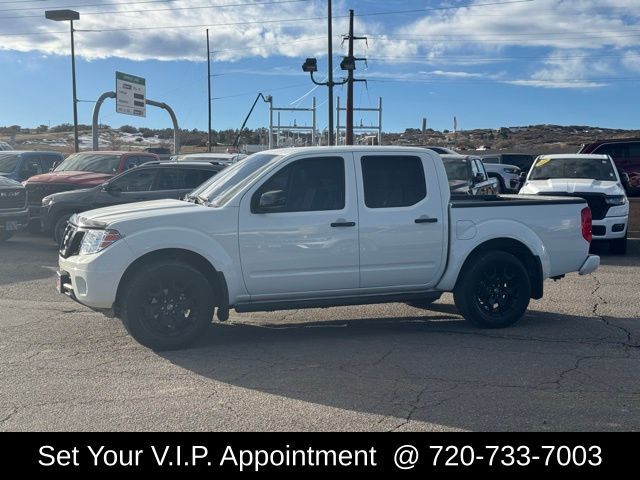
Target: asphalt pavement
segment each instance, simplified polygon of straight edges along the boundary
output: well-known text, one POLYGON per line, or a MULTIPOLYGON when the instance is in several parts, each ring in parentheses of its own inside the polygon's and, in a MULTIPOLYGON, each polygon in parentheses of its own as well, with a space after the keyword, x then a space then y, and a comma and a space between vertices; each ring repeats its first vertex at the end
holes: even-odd
POLYGON ((214 323, 192 349, 158 354, 139 345, 126 332, 119 320, 106 318, 56 293, 53 276, 57 260, 56 248, 49 239, 24 234, 0 246, 0 430, 381 430, 385 431, 512 430, 640 430, 640 240, 631 240, 628 256, 610 256, 606 247, 595 247, 604 262, 596 273, 582 278, 572 273, 559 282, 546 281, 544 299, 532 301, 526 317, 510 329, 489 331, 468 326, 457 313, 451 295, 444 295, 429 312, 399 304, 232 315, 227 323, 214 323))

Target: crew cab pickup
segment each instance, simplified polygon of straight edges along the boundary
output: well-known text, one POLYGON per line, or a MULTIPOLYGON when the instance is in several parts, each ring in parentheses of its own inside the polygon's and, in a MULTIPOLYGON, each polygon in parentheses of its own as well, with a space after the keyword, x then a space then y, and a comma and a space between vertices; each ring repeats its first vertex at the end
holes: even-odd
POLYGON ((445 169, 438 154, 421 148, 368 146, 362 147, 320 147, 274 150, 257 153, 233 165, 192 192, 185 200, 160 200, 98 209, 73 216, 61 243, 57 278, 59 291, 92 308, 117 315, 137 341, 154 349, 180 349, 196 339, 211 321, 216 308, 219 320, 227 320, 230 308, 243 312, 390 302, 411 302, 425 305, 450 290, 462 316, 476 326, 490 328, 506 327, 522 317, 531 299, 543 297, 543 280, 573 272, 587 274, 599 267, 599 257, 588 253, 591 237, 591 214, 584 199, 513 196, 465 196, 451 198, 445 169))

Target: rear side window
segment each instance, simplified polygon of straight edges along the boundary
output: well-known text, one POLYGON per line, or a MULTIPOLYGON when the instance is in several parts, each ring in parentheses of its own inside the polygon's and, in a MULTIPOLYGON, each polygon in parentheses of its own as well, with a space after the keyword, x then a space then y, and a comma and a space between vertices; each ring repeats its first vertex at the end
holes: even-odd
POLYGON ((135 192, 150 191, 156 174, 156 169, 146 169, 134 170, 123 175, 112 182, 112 186, 123 192, 135 192))
POLYGON ((40 159, 41 157, 41 162, 43 171, 47 172, 51 170, 56 162, 60 162, 61 158, 60 157, 55 155, 41 154, 40 159))
POLYGON ((160 170, 157 186, 157 190, 193 189, 202 184, 217 172, 212 170, 185 169, 171 168, 166 168, 160 170))
POLYGON ((363 177, 365 205, 369 208, 380 208, 403 207, 414 205, 426 197, 426 185, 422 161, 418 156, 385 155, 383 156, 363 156, 361 162, 363 177))

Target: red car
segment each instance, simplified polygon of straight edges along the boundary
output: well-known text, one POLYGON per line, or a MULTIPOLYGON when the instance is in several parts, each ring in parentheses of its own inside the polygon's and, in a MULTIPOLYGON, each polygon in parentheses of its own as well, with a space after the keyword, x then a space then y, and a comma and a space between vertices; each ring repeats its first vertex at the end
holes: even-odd
POLYGON ((628 194, 640 195, 640 138, 627 138, 625 139, 616 139, 602 140, 589 144, 583 146, 578 153, 584 153, 605 154, 610 156, 613 160, 620 173, 627 173, 629 180, 628 185, 624 185, 628 194))
POLYGON ((24 183, 28 194, 29 211, 30 223, 39 225, 40 211, 43 198, 52 194, 76 189, 93 187, 102 184, 115 175, 144 163, 158 160, 157 155, 145 152, 99 151, 97 152, 81 152, 70 155, 51 172, 31 177, 24 183))

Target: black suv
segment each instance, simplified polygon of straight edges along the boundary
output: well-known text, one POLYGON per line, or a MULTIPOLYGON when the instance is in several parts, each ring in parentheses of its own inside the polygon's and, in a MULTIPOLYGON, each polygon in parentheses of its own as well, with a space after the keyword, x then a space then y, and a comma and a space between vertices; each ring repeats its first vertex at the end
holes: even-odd
POLYGON ((69 219, 73 214, 93 209, 126 203, 171 198, 180 199, 223 169, 224 165, 201 162, 166 162, 152 161, 127 171, 96 187, 53 194, 42 199, 41 222, 43 231, 52 235, 54 240, 59 243, 69 219))
POLYGON ((622 139, 612 139, 602 140, 582 146, 578 153, 599 154, 605 154, 610 156, 613 160, 620 174, 627 174, 622 178, 624 187, 629 195, 640 195, 640 138, 626 138, 622 139))
POLYGON ((493 154, 487 154, 481 155, 482 161, 485 163, 494 163, 512 165, 519 167, 522 172, 528 172, 532 165, 536 157, 534 155, 521 153, 497 153, 493 154))
POLYGON ((26 190, 22 184, 13 180, 0 176, 0 242, 7 240, 18 230, 24 228, 28 223, 28 215, 26 190))

